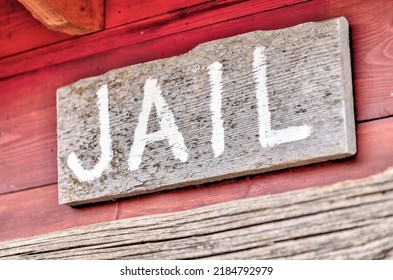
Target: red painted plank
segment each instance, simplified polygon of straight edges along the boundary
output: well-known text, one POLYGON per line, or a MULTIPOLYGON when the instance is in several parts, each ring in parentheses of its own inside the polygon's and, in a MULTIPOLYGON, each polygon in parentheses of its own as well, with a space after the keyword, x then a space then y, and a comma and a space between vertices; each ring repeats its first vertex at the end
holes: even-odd
MULTIPOLYGON (((253 28, 258 29, 258 24, 263 23, 273 25, 286 20, 279 10, 192 30, 137 44, 133 44, 114 50, 40 70, 0 81, 0 194, 43 185, 53 184, 57 182, 56 165, 56 137, 55 92, 57 88, 80 79, 104 73, 109 69, 184 53, 201 42, 248 31, 253 28), (10 144, 12 138, 15 142, 10 144)), ((361 27, 367 25, 363 22, 352 25, 353 33, 353 45, 355 90, 355 97, 358 120, 362 120, 391 115, 393 111, 392 96, 393 89, 392 71, 389 66, 373 66, 370 62, 364 63, 363 58, 369 48, 368 41, 363 39, 361 27)), ((368 32, 364 31, 370 37, 370 41, 376 40, 379 33, 384 33, 383 24, 368 32)), ((381 10, 379 6, 371 10, 369 17, 377 20, 381 10)), ((294 7, 284 8, 292 11, 294 7)), ((390 63, 388 59, 384 63, 390 63)), ((361 19, 365 18, 363 13, 361 19)))
MULTIPOLYGON (((247 1, 231 0, 179 0, 175 1, 159 0, 137 0, 132 2, 125 0, 106 0, 106 28, 110 28, 144 19, 150 18, 155 16, 162 15, 179 11, 183 14, 183 17, 187 17, 191 10, 190 7, 196 7, 196 10, 205 12, 208 10, 216 9, 242 2, 246 2, 247 1)), ((260 2, 264 2, 265 10, 282 7, 288 5, 305 1, 301 0, 293 0, 265 1, 258 1, 260 2)))
POLYGON ((117 215, 117 203, 108 203, 97 205, 93 207, 75 208, 59 206, 57 202, 57 186, 48 187, 29 190, 20 193, 16 193, 0 196, 0 240, 13 239, 21 237, 33 236, 39 234, 67 228, 108 221, 116 219, 117 215))
POLYGON ((0 193, 5 193, 20 190, 22 185, 24 188, 45 185, 51 182, 57 182, 56 149, 56 123, 52 120, 56 118, 56 108, 53 106, 45 109, 28 112, 15 117, 6 122, 0 122, 0 145, 1 149, 0 162, 0 193))
POLYGON ((136 0, 132 1, 122 0, 106 0, 106 25, 105 23, 106 28, 109 28, 129 23, 159 15, 165 14, 171 12, 204 3, 209 2, 215 2, 211 0, 178 0, 174 1, 162 0, 136 0))
POLYGON ((296 189, 333 183, 348 179, 362 178, 382 171, 393 164, 393 117, 385 119, 358 124, 358 154, 353 158, 285 170, 256 176, 246 177, 214 184, 186 188, 126 199, 110 203, 87 206, 80 208, 72 208, 68 206, 61 206, 57 204, 57 186, 55 185, 3 195, 0 196, 0 241, 4 240, 31 236, 72 227, 124 218, 168 212, 174 212, 231 200, 282 192, 296 189))
POLYGON ((23 7, 17 0, 0 0, 0 58, 12 55, 29 50, 65 40, 71 38, 71 36, 49 30, 37 20, 31 16, 30 12, 23 7))

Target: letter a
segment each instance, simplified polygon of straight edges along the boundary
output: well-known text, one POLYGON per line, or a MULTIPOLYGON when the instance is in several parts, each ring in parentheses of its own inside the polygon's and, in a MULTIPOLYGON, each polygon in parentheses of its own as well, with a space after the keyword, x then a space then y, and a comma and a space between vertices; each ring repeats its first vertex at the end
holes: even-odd
POLYGON ((262 46, 255 48, 254 53, 253 68, 254 78, 256 82, 256 89, 257 107, 259 118, 259 137, 260 143, 263 148, 272 147, 284 143, 301 140, 307 138, 311 133, 311 127, 307 125, 290 127, 278 130, 272 130, 271 125, 271 115, 268 104, 267 82, 266 67, 267 69, 266 62, 265 48, 262 46))
POLYGON ((109 120, 108 101, 108 90, 107 85, 103 85, 96 93, 98 98, 97 105, 99 109, 100 136, 99 143, 101 150, 101 154, 100 158, 98 162, 93 169, 89 170, 85 170, 82 166, 79 160, 74 152, 71 153, 68 158, 67 163, 69 167, 75 174, 79 181, 84 182, 88 182, 98 178, 102 175, 103 171, 108 168, 109 164, 112 159, 112 154, 111 141, 109 120))
POLYGON ((160 88, 157 84, 157 79, 148 78, 145 83, 144 88, 144 96, 142 108, 137 126, 135 130, 134 138, 134 142, 130 152, 128 162, 129 170, 132 171, 137 170, 142 160, 142 155, 145 148, 146 144, 158 141, 167 140, 175 158, 183 162, 187 161, 188 157, 188 152, 184 142, 183 136, 179 131, 173 114, 170 110, 165 100, 162 96, 162 92, 160 88), (159 119, 160 130, 149 134, 147 134, 148 120, 153 104, 155 104, 157 115, 159 119))

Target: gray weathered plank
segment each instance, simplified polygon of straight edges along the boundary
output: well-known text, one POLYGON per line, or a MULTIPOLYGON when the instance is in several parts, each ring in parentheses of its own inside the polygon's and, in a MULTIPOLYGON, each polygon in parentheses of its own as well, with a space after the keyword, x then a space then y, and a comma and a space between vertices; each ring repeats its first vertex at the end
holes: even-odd
POLYGON ((254 32, 203 44, 181 56, 145 63, 111 71, 101 76, 86 79, 58 90, 58 147, 59 203, 74 205, 117 198, 279 169, 349 156, 356 152, 348 30, 348 24, 344 17, 317 23, 309 23, 281 30, 254 32))
POLYGON ((0 259, 182 259, 205 258, 228 259, 363 259, 393 259, 393 168, 368 178, 344 182, 329 186, 306 189, 274 195, 232 201, 181 212, 127 219, 66 230, 26 239, 22 239, 0 243, 0 259))

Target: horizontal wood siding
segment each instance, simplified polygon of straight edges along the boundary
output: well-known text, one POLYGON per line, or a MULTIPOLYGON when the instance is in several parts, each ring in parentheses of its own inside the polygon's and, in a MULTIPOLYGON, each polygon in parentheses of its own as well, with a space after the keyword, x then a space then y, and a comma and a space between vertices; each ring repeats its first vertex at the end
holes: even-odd
MULTIPOLYGON (((139 0, 135 1, 121 0, 106 0, 106 27, 109 28, 156 16, 174 13, 178 14, 180 18, 185 18, 197 12, 206 12, 210 10, 217 9, 247 1, 237 0, 217 0, 213 1, 209 0, 178 0, 174 1, 162 0, 139 0)), ((306 0, 278 0, 274 1, 264 0, 259 0, 258 6, 261 7, 259 11, 269 10, 293 4, 308 1, 306 0)))
POLYGON ((0 16, 0 240, 31 236, 56 230, 125 218, 152 214, 169 213, 236 199, 256 196, 333 183, 348 179, 361 178, 381 171, 393 164, 393 78, 393 62, 392 1, 332 0, 304 1, 166 1, 156 0, 154 9, 144 8, 147 1, 135 1, 135 18, 126 16, 133 9, 127 5, 131 1, 107 0, 106 30, 82 37, 71 37, 48 30, 29 15, 17 1, 1 0, 2 7, 0 16), (201 43, 250 31, 277 29, 311 21, 319 21, 344 15, 349 21, 351 33, 351 49, 357 124, 358 154, 352 158, 226 181, 218 183, 193 187, 79 208, 57 205, 56 129, 56 89, 83 78, 102 74, 112 69, 184 53, 201 43))
POLYGON ((156 16, 161 15, 179 10, 185 10, 190 7, 203 4, 207 2, 213 3, 219 1, 195 0, 179 0, 175 1, 161 0, 136 0, 132 1, 124 0, 106 0, 106 28, 109 28, 121 25, 156 16))
MULTIPOLYGON (((36 49, 25 53, 17 57, 11 57, 0 60, 0 68, 4 68, 0 74, 0 78, 4 78, 49 66, 74 60, 117 49, 123 47, 142 43, 182 32, 181 38, 191 40, 192 44, 188 47, 187 51, 191 49, 197 45, 206 41, 230 36, 239 34, 247 31, 238 30, 239 26, 234 28, 228 21, 236 19, 266 12, 266 2, 258 0, 251 0, 247 1, 241 1, 235 5, 225 6, 220 9, 209 9, 205 11, 198 6, 189 11, 189 15, 185 18, 182 11, 163 15, 110 29, 87 36, 83 36, 74 40, 70 40, 44 48, 36 49), (216 26, 220 33, 214 35, 219 37, 201 38, 196 43, 193 39, 193 35, 189 35, 186 31, 209 26, 213 27, 213 25, 222 22, 226 22, 224 28, 216 26)), ((247 25, 249 31, 267 28, 247 25)), ((196 34, 200 34, 205 30, 198 30, 196 34)), ((275 29, 286 26, 284 25, 278 25, 275 29)), ((179 49, 177 54, 184 53, 179 49)), ((296 24, 296 22, 288 25, 289 26, 296 24)), ((246 24, 245 18, 242 23, 246 24)), ((148 58, 149 61, 155 58, 148 58)))

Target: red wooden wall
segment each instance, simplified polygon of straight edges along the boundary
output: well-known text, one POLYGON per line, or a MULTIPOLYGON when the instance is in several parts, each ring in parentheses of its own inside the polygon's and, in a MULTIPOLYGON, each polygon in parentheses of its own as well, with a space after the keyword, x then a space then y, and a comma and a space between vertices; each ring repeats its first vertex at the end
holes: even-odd
POLYGON ((258 0, 241 1, 237 0, 172 0, 106 0, 105 27, 102 31, 81 37, 73 37, 48 30, 38 22, 15 0, 0 0, 0 241, 4 240, 30 236, 66 228, 136 216, 177 211, 219 202, 333 183, 347 179, 359 178, 379 172, 393 164, 393 0, 368 1, 360 0, 282 0, 278 1, 258 0), (351 158, 215 183, 76 208, 57 205, 56 137, 56 89, 79 79, 104 73, 111 69, 184 53, 200 43, 250 31, 282 28, 309 21, 318 21, 344 15, 349 20, 351 31, 354 87, 356 110, 358 145, 358 154, 351 158))

